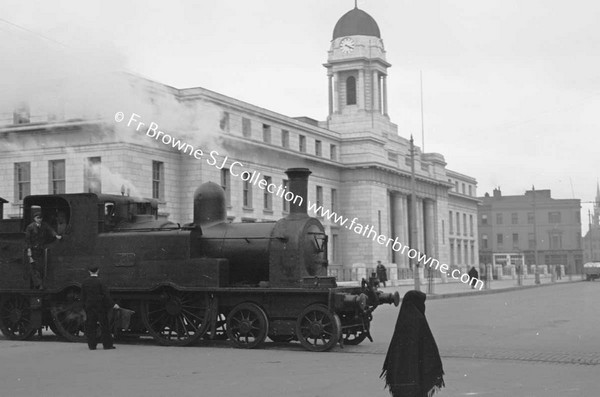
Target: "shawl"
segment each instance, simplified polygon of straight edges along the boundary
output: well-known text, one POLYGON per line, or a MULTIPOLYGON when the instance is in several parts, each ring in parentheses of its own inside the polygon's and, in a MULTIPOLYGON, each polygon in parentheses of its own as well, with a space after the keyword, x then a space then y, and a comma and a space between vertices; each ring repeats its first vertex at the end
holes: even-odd
POLYGON ((445 386, 443 379, 444 372, 437 345, 425 317, 425 304, 426 294, 414 290, 406 293, 403 299, 399 314, 380 377, 385 379, 386 387, 388 387, 393 397, 420 397, 431 396, 438 389, 445 386))

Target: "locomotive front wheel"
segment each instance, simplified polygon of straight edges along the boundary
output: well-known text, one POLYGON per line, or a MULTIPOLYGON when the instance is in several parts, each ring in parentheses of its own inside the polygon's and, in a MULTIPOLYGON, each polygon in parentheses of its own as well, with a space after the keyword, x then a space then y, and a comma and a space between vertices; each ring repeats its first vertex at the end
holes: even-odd
POLYGON ((251 303, 241 303, 232 309, 227 317, 226 324, 227 335, 236 347, 241 348, 254 348, 264 342, 268 333, 268 320, 264 311, 258 305, 251 303))
POLYGON ((341 322, 339 316, 329 310, 326 306, 319 304, 313 304, 304 309, 298 318, 296 325, 296 335, 302 346, 308 350, 317 352, 326 351, 330 349, 337 344, 341 336, 341 322))
POLYGON ((0 330, 7 338, 15 340, 25 340, 29 338, 34 334, 36 330, 32 328, 31 321, 30 322, 31 312, 29 298, 18 295, 12 295, 8 296, 5 296, 0 299, 0 330))
POLYGON ((195 293, 186 293, 175 291, 163 291, 160 295, 159 299, 142 301, 141 308, 141 315, 144 325, 151 336, 159 343, 163 345, 174 345, 181 346, 188 345, 202 337, 208 328, 209 302, 204 295, 195 293))
POLYGON ((85 324, 86 316, 83 304, 80 299, 80 292, 77 290, 68 290, 59 300, 55 301, 50 309, 53 322, 52 331, 62 338, 72 342, 86 342, 85 329, 85 324))

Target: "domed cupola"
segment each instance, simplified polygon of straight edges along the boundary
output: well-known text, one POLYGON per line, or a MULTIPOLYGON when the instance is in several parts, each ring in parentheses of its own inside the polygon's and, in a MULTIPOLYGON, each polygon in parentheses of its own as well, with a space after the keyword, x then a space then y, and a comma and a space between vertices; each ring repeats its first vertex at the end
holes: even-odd
POLYGON ((333 33, 333 41, 337 38, 356 35, 367 36, 373 36, 381 39, 380 30, 375 20, 367 13, 357 8, 354 8, 341 17, 336 24, 333 33))
POLYGON ((336 121, 346 125, 360 125, 359 118, 366 123, 373 124, 374 117, 382 117, 386 123, 389 119, 387 113, 387 68, 391 66, 386 60, 385 50, 379 27, 375 20, 367 13, 355 7, 340 18, 335 25, 328 55, 327 62, 324 66, 328 69, 329 84, 329 126, 334 125, 336 121))

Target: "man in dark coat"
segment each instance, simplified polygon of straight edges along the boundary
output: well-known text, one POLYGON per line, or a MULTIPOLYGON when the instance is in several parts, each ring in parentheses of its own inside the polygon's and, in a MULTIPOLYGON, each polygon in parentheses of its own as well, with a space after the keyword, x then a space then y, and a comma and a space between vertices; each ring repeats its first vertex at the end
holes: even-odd
POLYGON ((108 312, 111 308, 118 309, 120 308, 111 298, 108 290, 106 286, 98 276, 98 266, 93 266, 89 268, 90 277, 82 282, 82 288, 81 299, 84 304, 86 315, 85 331, 89 348, 91 350, 95 350, 97 343, 97 324, 100 323, 101 331, 101 338, 104 349, 114 349, 112 336, 110 330, 108 318, 108 312))
POLYGON ((378 264, 376 268, 377 277, 379 280, 383 285, 383 287, 386 287, 387 277, 387 270, 385 266, 380 262, 382 261, 377 261, 378 264))
POLYGON ((28 225, 25 230, 25 239, 27 247, 28 263, 26 263, 26 272, 32 287, 42 289, 43 285, 44 269, 43 270, 44 260, 44 249, 46 244, 54 240, 55 238, 60 240, 62 236, 57 234, 48 224, 44 223, 41 211, 35 211, 33 215, 34 222, 28 225))
POLYGON ((472 287, 473 290, 477 281, 472 279, 479 279, 479 274, 475 267, 472 267, 467 274, 468 274, 469 277, 471 281, 469 282, 472 287))
POLYGON ((424 314, 426 295, 422 292, 413 290, 406 293, 403 299, 393 335, 388 350, 381 375, 390 391, 393 397, 431 397, 436 391, 445 386, 443 378, 444 373, 441 360, 437 346, 424 314))

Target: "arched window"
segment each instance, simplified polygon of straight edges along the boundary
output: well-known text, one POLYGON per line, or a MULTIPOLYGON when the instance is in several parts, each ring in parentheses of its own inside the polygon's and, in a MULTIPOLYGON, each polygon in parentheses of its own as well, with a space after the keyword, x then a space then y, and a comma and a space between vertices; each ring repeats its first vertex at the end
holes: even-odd
POLYGON ((351 76, 347 78, 346 83, 346 99, 347 105, 355 105, 356 103, 356 82, 355 77, 351 76))

